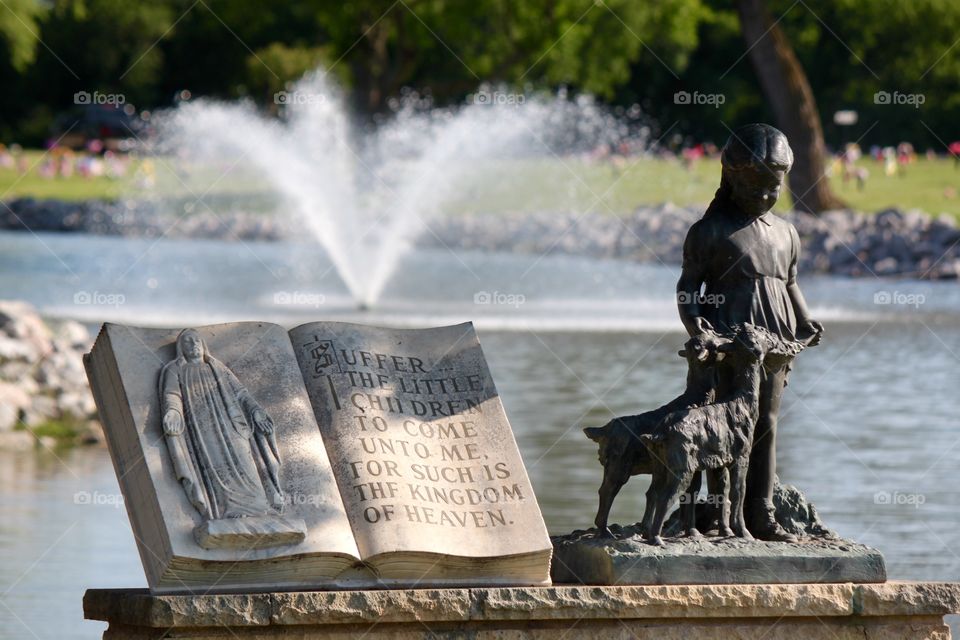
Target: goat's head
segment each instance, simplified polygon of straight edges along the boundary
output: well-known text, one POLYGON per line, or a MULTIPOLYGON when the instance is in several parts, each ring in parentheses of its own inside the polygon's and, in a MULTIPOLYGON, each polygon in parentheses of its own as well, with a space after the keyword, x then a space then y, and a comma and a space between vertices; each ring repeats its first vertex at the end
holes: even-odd
POLYGON ((732 335, 724 342, 717 347, 717 353, 728 359, 741 360, 751 364, 760 362, 774 367, 784 364, 803 350, 804 345, 794 340, 782 338, 763 327, 747 323, 733 326, 732 335))
POLYGON ((688 363, 692 366, 700 366, 705 367, 713 365, 719 359, 717 355, 719 346, 731 342, 731 338, 726 338, 712 331, 708 331, 691 337, 684 345, 684 348, 678 352, 680 356, 687 359, 688 363))
POLYGON ((609 423, 601 427, 588 427, 583 429, 584 433, 589 439, 602 445, 608 439, 611 428, 610 423, 609 423))

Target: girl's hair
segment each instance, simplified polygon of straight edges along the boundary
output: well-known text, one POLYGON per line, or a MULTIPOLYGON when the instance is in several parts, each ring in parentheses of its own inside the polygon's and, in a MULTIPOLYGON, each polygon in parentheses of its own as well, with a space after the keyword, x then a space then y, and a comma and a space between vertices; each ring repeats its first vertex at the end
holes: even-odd
POLYGON ((728 174, 746 169, 761 169, 789 171, 793 163, 793 154, 786 137, 781 131, 769 125, 757 123, 742 126, 733 132, 723 148, 721 156, 722 172, 720 186, 716 192, 713 200, 706 210, 705 216, 727 207, 731 196, 731 190, 728 174))
POLYGON ((724 169, 737 171, 747 167, 789 171, 793 163, 793 154, 786 137, 781 131, 769 125, 763 124, 750 124, 741 127, 734 131, 724 146, 721 156, 721 162, 724 169))

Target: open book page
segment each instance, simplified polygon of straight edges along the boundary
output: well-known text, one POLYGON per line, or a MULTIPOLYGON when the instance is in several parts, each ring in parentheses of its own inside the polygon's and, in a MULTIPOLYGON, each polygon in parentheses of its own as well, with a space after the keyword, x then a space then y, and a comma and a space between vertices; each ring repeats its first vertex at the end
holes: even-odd
POLYGON ((104 328, 120 373, 118 382, 129 406, 141 445, 142 459, 117 461, 118 475, 139 464, 146 465, 167 529, 172 557, 212 561, 264 560, 302 554, 339 554, 359 557, 358 551, 289 339, 282 326, 247 321, 196 328, 205 353, 203 361, 191 366, 178 349, 178 330, 133 328, 108 323, 104 328), (217 528, 265 523, 268 528, 280 522, 295 522, 306 531, 301 541, 262 548, 244 544, 232 547, 217 543, 217 528), (163 420, 172 405, 180 415, 181 436, 165 434, 163 420), (274 434, 266 438, 257 425, 268 415, 274 434), (204 547, 198 541, 198 529, 211 540, 204 547), (183 477, 193 477, 192 491, 185 490, 183 477), (266 469, 266 455, 272 462, 266 469))
POLYGON ((382 329, 335 322, 317 322, 298 327, 289 332, 363 559, 395 551, 435 553, 453 556, 489 557, 531 553, 551 548, 542 516, 472 324, 421 330, 382 329))

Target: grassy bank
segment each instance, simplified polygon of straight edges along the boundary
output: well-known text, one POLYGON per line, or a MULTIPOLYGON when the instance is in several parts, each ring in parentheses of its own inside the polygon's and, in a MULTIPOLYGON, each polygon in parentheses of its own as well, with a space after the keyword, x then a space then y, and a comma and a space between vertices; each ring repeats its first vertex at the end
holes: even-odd
MULTIPOLYGON (((618 163, 589 163, 576 160, 526 162, 522 167, 505 167, 500 170, 500 180, 485 180, 485 193, 476 192, 469 198, 460 199, 466 208, 502 210, 583 210, 591 207, 598 212, 624 213, 640 205, 670 201, 680 205, 703 206, 709 202, 718 186, 720 171, 719 160, 702 160, 688 171, 676 160, 641 158, 618 163)), ((858 163, 870 173, 863 190, 859 190, 854 182, 844 183, 840 177, 828 177, 836 191, 853 209, 874 212, 890 207, 905 209, 920 209, 934 214, 947 213, 960 220, 960 169, 956 168, 952 159, 919 159, 899 175, 886 176, 882 164, 869 160, 858 163)), ((777 206, 778 211, 790 208, 790 197, 786 192, 777 206)))
MULTIPOLYGON (((688 171, 679 161, 647 158, 592 162, 572 157, 518 160, 471 168, 468 174, 448 183, 449 193, 443 208, 449 212, 514 212, 588 210, 604 213, 623 214, 638 206, 670 201, 680 205, 702 206, 710 200, 719 180, 718 160, 702 160, 688 171)), ((947 213, 960 220, 960 171, 952 159, 940 158, 931 161, 921 157, 897 176, 885 176, 883 164, 868 159, 860 162, 870 173, 862 191, 853 182, 844 184, 839 177, 829 177, 836 191, 855 209, 872 212, 893 206, 906 209, 918 208, 934 214, 947 213)), ((134 159, 124 177, 42 177, 38 170, 45 158, 39 150, 24 151, 28 171, 23 174, 15 168, 0 168, 0 199, 7 200, 19 197, 53 198, 71 201, 90 199, 114 200, 127 193, 135 193, 136 177, 144 165, 134 159)), ((256 196, 261 200, 268 186, 245 170, 224 176, 209 166, 178 178, 164 161, 152 162, 149 170, 161 191, 188 196, 208 191, 209 200, 228 198, 244 199, 256 196), (182 186, 182 179, 188 179, 190 192, 182 186)), ((778 205, 778 210, 790 207, 788 195, 778 205)), ((443 189, 444 175, 437 175, 436 189, 443 189)))
MULTIPOLYGON (((44 177, 41 173, 44 162, 50 160, 51 155, 39 150, 26 150, 17 158, 21 167, 0 167, 0 200, 9 200, 21 197, 50 198, 71 201, 90 199, 114 200, 120 197, 129 184, 129 178, 114 178, 103 176, 86 178, 75 174, 69 177, 44 177), (27 168, 24 173, 20 168, 27 168)), ((132 174, 139 165, 138 161, 133 161, 128 176, 132 174)))

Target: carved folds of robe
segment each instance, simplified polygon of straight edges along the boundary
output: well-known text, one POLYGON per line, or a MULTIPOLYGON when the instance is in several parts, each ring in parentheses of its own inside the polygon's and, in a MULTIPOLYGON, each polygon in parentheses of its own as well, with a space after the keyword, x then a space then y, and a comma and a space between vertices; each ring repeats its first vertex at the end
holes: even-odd
POLYGON ((277 513, 273 506, 281 502, 279 491, 269 482, 264 486, 258 466, 258 460, 268 475, 274 475, 279 462, 272 451, 253 435, 252 416, 258 405, 232 372, 216 359, 206 356, 198 362, 189 362, 181 357, 169 363, 161 374, 162 409, 164 414, 172 408, 180 413, 184 426, 182 437, 166 437, 178 480, 189 479, 188 496, 201 513, 210 519, 233 518, 277 513))

